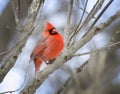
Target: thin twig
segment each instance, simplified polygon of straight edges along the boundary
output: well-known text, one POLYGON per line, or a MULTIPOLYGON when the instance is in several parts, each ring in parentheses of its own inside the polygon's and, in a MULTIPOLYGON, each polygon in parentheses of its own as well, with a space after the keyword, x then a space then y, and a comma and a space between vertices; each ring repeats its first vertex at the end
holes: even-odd
POLYGON ((81 56, 90 54, 94 53, 98 53, 105 50, 108 50, 113 47, 120 46, 120 41, 115 43, 110 44, 106 47, 103 47, 103 48, 92 51, 79 54, 72 55, 75 57, 76 56, 81 56))
POLYGON ((17 1, 18 4, 16 5, 18 5, 17 8, 18 13, 17 13, 19 20, 20 18, 20 14, 21 4, 20 0, 17 1))
MULTIPOLYGON (((83 11, 84 11, 84 8, 80 7, 79 5, 79 0, 78 1, 78 2, 75 3, 78 8, 83 11)), ((85 12, 88 16, 89 13, 89 11, 88 13, 85 9, 85 12)), ((93 19, 97 18, 93 16, 93 19)))
POLYGON ((19 30, 21 30, 23 27, 21 23, 20 14, 20 0, 17 0, 17 8, 16 5, 14 2, 14 0, 11 0, 12 9, 15 17, 15 21, 19 30))
POLYGON ((88 24, 88 23, 91 19, 98 11, 101 7, 104 1, 105 0, 101 0, 99 3, 99 0, 97 0, 96 4, 94 6, 90 12, 86 19, 78 30, 79 31, 88 24))
POLYGON ((89 30, 90 31, 99 19, 107 9, 111 4, 113 1, 114 0, 110 0, 103 9, 99 14, 91 26, 89 30))
POLYGON ((73 36, 75 36, 75 34, 77 34, 83 27, 87 27, 85 26, 88 25, 89 22, 94 16, 101 8, 101 7, 105 0, 97 0, 97 1, 90 12, 87 16, 87 17, 83 23, 82 24, 77 31, 79 31, 77 33, 72 33, 69 38, 69 40, 68 38, 69 42, 72 40, 73 36))
POLYGON ((63 90, 65 88, 69 85, 72 79, 72 77, 70 77, 63 83, 65 84, 61 86, 57 91, 57 92, 54 93, 56 94, 61 94, 61 93, 63 90))
POLYGON ((92 24, 89 28, 85 33, 83 37, 82 38, 86 36, 88 33, 89 31, 90 33, 90 31, 94 26, 99 19, 107 9, 113 1, 114 0, 110 0, 103 9, 96 18, 92 24))
POLYGON ((86 0, 85 7, 84 7, 82 15, 78 24, 75 30, 71 36, 70 37, 69 41, 71 41, 71 37, 72 39, 73 37, 78 31, 81 25, 83 18, 83 17, 85 13, 88 1, 89 0, 86 0))
MULTIPOLYGON (((90 13, 86 11, 84 12, 88 15, 90 13)), ((84 10, 84 9, 80 7, 79 7, 83 12, 84 10)), ((93 19, 96 19, 95 15, 94 17, 93 15, 93 19)))
POLYGON ((88 0, 86 0, 85 6, 83 10, 83 13, 77 26, 76 30, 74 31, 75 33, 78 32, 79 26, 81 25, 83 18, 84 15, 87 7, 88 0))
POLYGON ((88 60, 86 61, 81 65, 79 65, 81 66, 76 69, 76 73, 80 73, 85 67, 85 65, 86 67, 89 62, 88 60))
POLYGON ((67 21, 66 26, 64 30, 64 37, 65 43, 65 47, 67 47, 66 43, 67 44, 68 37, 70 33, 70 24, 72 12, 73 4, 73 0, 70 0, 70 5, 69 3, 68 10, 67 21))
MULTIPOLYGON (((72 74, 64 83, 60 88, 59 86, 59 88, 56 92, 55 94, 61 94, 66 87, 68 87, 72 79, 72 74)), ((77 68, 76 73, 80 73, 83 69, 84 67, 85 69, 85 67, 88 63, 88 59, 87 61, 83 63, 80 67, 77 68)))
POLYGON ((33 79, 32 83, 21 92, 21 94, 32 93, 32 94, 35 93, 36 89, 37 88, 42 84, 44 80, 48 78, 49 75, 53 73, 53 72, 59 68, 66 62, 71 59, 76 51, 82 47, 89 41, 91 40, 94 35, 96 35, 96 33, 100 33, 98 32, 106 28, 105 26, 108 26, 114 21, 118 18, 120 17, 120 13, 118 11, 114 16, 114 18, 112 18, 110 17, 107 21, 111 20, 110 21, 109 25, 106 21, 104 25, 104 23, 102 23, 102 27, 97 26, 99 27, 99 31, 98 29, 94 29, 94 32, 93 30, 92 34, 89 35, 83 39, 79 41, 78 41, 68 49, 62 51, 64 52, 59 56, 58 56, 54 62, 52 63, 54 64, 49 65, 41 71, 37 73, 35 78, 33 79))
POLYGON ((94 36, 100 32, 104 30, 102 29, 104 29, 117 19, 120 17, 120 10, 118 10, 115 15, 111 16, 108 20, 102 23, 95 27, 89 32, 88 33, 87 35, 78 41, 70 48, 72 52, 76 52, 79 48, 83 47, 87 42, 91 40, 93 36, 94 36))
MULTIPOLYGON (((79 54, 73 55, 76 56, 81 56, 95 53, 99 53, 101 51, 109 49, 107 50, 109 50, 113 47, 120 46, 120 40, 119 42, 113 43, 109 45, 108 46, 101 49, 95 50, 96 51, 87 52, 79 54)), ((70 76, 65 82, 57 91, 55 94, 61 94, 61 93, 69 84, 72 79, 72 76, 70 76)), ((88 61, 88 60, 85 62, 81 65, 79 65, 81 66, 77 68, 76 73, 80 73, 85 67, 89 62, 88 61)))
MULTIPOLYGON (((108 45, 108 46, 101 49, 100 49, 93 51, 84 53, 73 55, 76 56, 81 56, 95 53, 96 54, 101 52, 105 50, 110 50, 114 48, 112 47, 116 47, 120 46, 120 41, 119 41, 115 43, 113 43, 108 45)), ((64 91, 63 90, 67 89, 65 88, 68 87, 72 79, 72 74, 64 83, 56 92, 56 94, 60 94, 64 91), (67 84, 66 85, 66 83, 67 83, 67 84)), ((79 73, 83 71, 86 67, 89 62, 88 61, 90 60, 88 60, 85 62, 81 65, 79 65, 81 66, 76 69, 76 73, 79 73)), ((110 40, 110 43, 111 43, 112 40, 110 40)), ((116 32, 115 34, 117 34, 116 32)), ((115 36, 114 35, 114 37, 115 37, 115 36)))
POLYGON ((3 62, 4 66, 0 67, 0 81, 1 83, 7 73, 13 66, 14 65, 16 60, 18 56, 22 50, 22 49, 26 42, 28 38, 31 34, 34 29, 34 24, 39 10, 41 5, 42 5, 44 0, 33 0, 32 4, 31 5, 30 10, 28 12, 28 20, 27 20, 25 25, 23 29, 22 28, 21 38, 19 39, 21 39, 19 43, 16 44, 16 45, 9 54, 7 54, 3 60, 4 64, 3 62), (22 40, 23 38, 23 42, 22 40))
POLYGON ((5 50, 7 51, 0 52, 0 56, 1 56, 10 52, 11 48, 10 50, 5 50))

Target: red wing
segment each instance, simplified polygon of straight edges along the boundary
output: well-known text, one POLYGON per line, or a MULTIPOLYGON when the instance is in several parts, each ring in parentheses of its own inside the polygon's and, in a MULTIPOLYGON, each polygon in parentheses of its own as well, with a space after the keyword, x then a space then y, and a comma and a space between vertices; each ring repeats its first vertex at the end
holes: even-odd
POLYGON ((47 47, 46 42, 48 38, 49 37, 41 37, 38 41, 34 49, 33 50, 32 54, 31 55, 32 60, 33 59, 41 55, 47 47))

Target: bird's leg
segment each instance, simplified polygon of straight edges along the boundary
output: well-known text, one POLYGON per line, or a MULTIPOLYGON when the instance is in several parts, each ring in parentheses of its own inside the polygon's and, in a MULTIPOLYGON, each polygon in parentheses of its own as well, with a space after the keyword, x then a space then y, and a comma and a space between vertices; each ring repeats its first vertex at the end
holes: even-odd
POLYGON ((44 61, 48 66, 49 62, 47 61, 44 61))
POLYGON ((44 62, 48 65, 49 64, 51 64, 50 60, 49 62, 44 62))
POLYGON ((46 61, 42 58, 42 59, 48 66, 49 62, 47 61, 46 61))
POLYGON ((48 65, 49 64, 52 64, 55 59, 53 59, 48 62, 44 62, 48 65))

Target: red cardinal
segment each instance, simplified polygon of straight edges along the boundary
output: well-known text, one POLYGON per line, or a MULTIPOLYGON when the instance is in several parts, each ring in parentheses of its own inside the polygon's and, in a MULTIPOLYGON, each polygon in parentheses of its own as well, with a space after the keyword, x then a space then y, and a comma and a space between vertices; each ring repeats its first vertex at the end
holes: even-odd
POLYGON ((55 27, 51 24, 48 22, 47 21, 45 30, 44 32, 38 41, 34 49, 33 50, 32 54, 31 55, 31 59, 34 60, 35 66, 35 71, 36 73, 39 69, 43 61, 50 61, 54 59, 59 55, 62 50, 64 46, 64 44, 63 37, 57 32, 55 27))

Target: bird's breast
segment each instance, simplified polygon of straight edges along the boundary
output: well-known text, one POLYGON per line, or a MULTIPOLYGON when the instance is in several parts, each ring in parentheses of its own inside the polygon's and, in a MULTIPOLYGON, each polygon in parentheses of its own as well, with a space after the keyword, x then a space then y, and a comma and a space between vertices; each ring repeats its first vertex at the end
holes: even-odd
POLYGON ((47 48, 45 50, 43 56, 45 61, 46 60, 51 60, 55 58, 59 55, 62 50, 64 46, 64 43, 62 37, 52 37, 52 36, 48 39, 47 44, 47 48))

